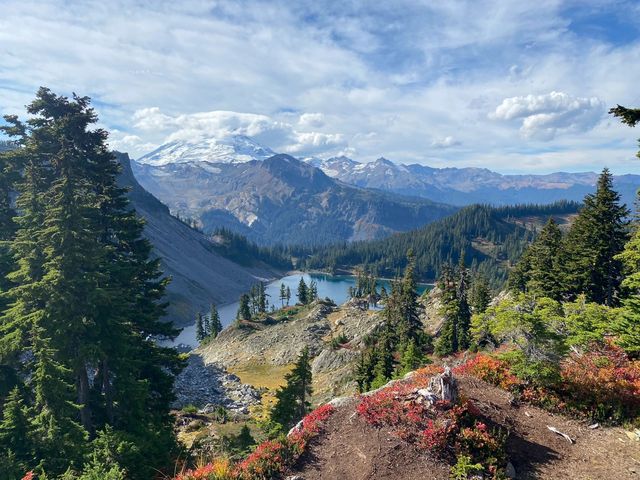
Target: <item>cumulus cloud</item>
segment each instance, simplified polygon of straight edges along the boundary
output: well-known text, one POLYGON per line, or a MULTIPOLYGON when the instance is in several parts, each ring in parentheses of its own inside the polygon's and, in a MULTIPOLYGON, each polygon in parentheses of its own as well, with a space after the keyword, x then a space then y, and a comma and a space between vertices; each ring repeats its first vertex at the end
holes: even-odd
POLYGON ((321 113, 303 113, 299 118, 298 123, 301 127, 306 128, 310 127, 313 128, 319 128, 325 126, 325 116, 321 113))
MULTIPOLYGON (((168 142, 176 140, 185 140, 195 142, 207 138, 225 139, 238 135, 248 136, 277 151, 307 155, 316 154, 343 148, 347 145, 344 135, 339 133, 327 133, 315 131, 304 131, 303 127, 318 127, 322 125, 324 117, 322 113, 305 114, 301 116, 297 126, 265 115, 227 111, 200 112, 189 114, 167 115, 157 107, 138 109, 133 116, 134 126, 142 131, 165 134, 161 142, 168 142)), ((129 136, 132 145, 138 136, 129 136)), ((124 144, 124 139, 119 141, 124 144)))
MULTIPOLYGON (((636 133, 613 122, 601 122, 603 105, 636 104, 640 61, 640 40, 628 2, 586 0, 577 23, 573 0, 539 0, 535 2, 505 2, 501 0, 463 0, 452 2, 396 1, 391 9, 386 2, 283 0, 229 2, 194 0, 173 1, 83 0, 70 9, 66 0, 1 0, 0 38, 3 54, 0 72, 0 113, 22 113, 40 84, 67 96, 73 92, 91 96, 102 123, 112 132, 111 144, 138 157, 170 138, 247 134, 275 150, 322 155, 351 151, 357 160, 370 161, 382 156, 403 162, 461 166, 479 163, 502 172, 515 168, 507 153, 518 151, 522 158, 536 158, 535 162, 518 162, 525 168, 577 168, 566 152, 573 152, 575 157, 591 159, 579 168, 599 170, 611 157, 613 143, 634 153, 636 133), (523 153, 517 129, 537 151, 523 153), (551 94, 526 96, 554 91, 569 98, 551 99, 551 94)), ((629 164, 627 171, 640 170, 640 164, 629 164)))
POLYGON ((452 136, 446 136, 441 138, 433 140, 431 144, 432 148, 443 149, 461 145, 462 142, 456 139, 452 136))
POLYGON ((501 103, 489 116, 494 119, 509 121, 515 120, 521 123, 520 130, 524 137, 545 140, 552 140, 558 133, 567 132, 585 132, 591 129, 602 119, 605 107, 604 103, 598 97, 575 97, 563 92, 553 91, 547 94, 521 96, 506 98, 501 103))

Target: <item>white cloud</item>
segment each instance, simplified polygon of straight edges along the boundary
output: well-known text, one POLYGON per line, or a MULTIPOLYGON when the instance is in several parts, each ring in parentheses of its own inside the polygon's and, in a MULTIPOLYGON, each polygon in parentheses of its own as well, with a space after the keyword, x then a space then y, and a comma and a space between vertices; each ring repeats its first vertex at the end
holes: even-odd
POLYGON ((560 132, 587 132, 595 126, 603 117, 605 107, 603 102, 597 97, 575 97, 563 92, 552 91, 548 94, 521 96, 506 98, 501 103, 489 117, 500 120, 516 120, 522 124, 520 130, 525 138, 537 138, 543 140, 551 140, 560 132))
POLYGON ((448 148, 461 145, 461 142, 452 136, 446 136, 438 139, 434 139, 431 143, 431 146, 435 148, 441 149, 448 148))
POLYGON ((301 127, 306 128, 319 128, 325 126, 325 116, 321 113, 303 113, 299 118, 298 123, 301 127))
MULTIPOLYGON (((246 135, 277 151, 306 155, 332 152, 336 149, 343 149, 347 144, 344 135, 339 133, 327 133, 315 131, 304 131, 303 127, 319 126, 324 115, 320 113, 302 115, 297 127, 285 121, 275 119, 266 115, 225 111, 198 112, 190 114, 168 115, 162 112, 158 106, 137 110, 133 115, 134 127, 143 132, 161 135, 160 143, 178 140, 197 141, 204 138, 214 138, 223 140, 235 135, 246 135)), ((138 151, 139 147, 135 145, 135 140, 140 140, 139 135, 130 135, 129 144, 138 151)), ((118 141, 117 145, 125 145, 127 141, 123 138, 118 141)))
MULTIPOLYGON (((111 143, 138 156, 169 138, 244 133, 277 150, 328 155, 342 151, 357 152, 356 159, 368 161, 383 156, 399 161, 463 166, 474 163, 505 172, 514 168, 514 154, 525 169, 600 169, 616 152, 612 145, 635 152, 637 133, 612 121, 602 122, 605 105, 638 104, 637 79, 640 75, 640 37, 612 19, 635 21, 627 2, 580 1, 581 25, 592 10, 600 12, 595 29, 574 30, 575 0, 541 0, 534 2, 506 2, 502 0, 462 0, 451 2, 377 2, 329 0, 215 2, 207 0, 172 1, 88 0, 73 2, 73 8, 64 0, 2 0, 0 23, 0 113, 19 113, 41 84, 61 93, 91 95, 103 124, 112 131, 111 143), (550 91, 567 98, 552 99, 550 91), (611 25, 598 19, 611 18, 611 25)), ((620 169, 640 172, 640 163, 618 163, 620 169)))

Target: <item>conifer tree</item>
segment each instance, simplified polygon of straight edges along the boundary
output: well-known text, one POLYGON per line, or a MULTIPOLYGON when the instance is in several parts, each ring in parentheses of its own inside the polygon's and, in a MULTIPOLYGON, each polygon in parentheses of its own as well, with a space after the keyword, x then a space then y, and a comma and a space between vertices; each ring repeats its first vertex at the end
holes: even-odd
POLYGON ((307 305, 309 302, 309 293, 307 285, 302 276, 300 280, 297 291, 297 295, 299 303, 303 305, 307 305))
POLYGON ((31 436, 31 426, 28 417, 28 411, 19 390, 16 386, 8 395, 4 404, 0 424, 0 444, 3 448, 0 452, 0 480, 8 480, 14 478, 21 478, 29 467, 34 455, 33 442, 31 436))
POLYGON ((284 308, 285 301, 287 297, 286 288, 283 282, 280 286, 280 291, 279 298, 281 302, 281 306, 284 308))
POLYGON ((252 316, 251 311, 249 304, 250 300, 249 295, 243 294, 240 298, 240 302, 238 311, 237 315, 237 319, 242 320, 251 320, 252 316))
POLYGON ((489 305, 491 301, 491 292, 485 277, 481 273, 476 273, 473 278, 468 297, 471 310, 473 314, 483 313, 489 305))
POLYGON ((218 335, 223 329, 218 311, 216 305, 212 303, 210 307, 209 322, 208 334, 214 338, 218 336, 218 335))
POLYGON ((286 304, 288 307, 290 302, 291 296, 291 291, 289 286, 287 286, 286 289, 286 304))
POLYGON ((399 367, 399 374, 402 375, 414 370, 422 366, 424 362, 424 359, 414 339, 411 339, 402 353, 401 359, 399 367))
POLYGON ((207 337, 207 333, 204 322, 202 313, 198 312, 196 315, 196 339, 200 342, 206 338, 207 337))
POLYGON ((616 323, 615 330, 618 335, 618 343, 631 356, 635 358, 640 357, 640 192, 638 192, 638 200, 636 204, 637 211, 633 223, 633 232, 622 253, 616 257, 623 263, 626 275, 622 283, 624 294, 623 307, 620 313, 619 319, 616 323))
POLYGON ((398 319, 398 333, 401 344, 412 339, 418 343, 422 340, 423 326, 418 313, 418 303, 417 284, 415 272, 415 256, 411 250, 407 254, 407 265, 405 269, 404 275, 399 285, 399 298, 397 304, 399 318, 398 319))
POLYGON ((575 220, 566 238, 565 247, 567 259, 565 267, 566 276, 564 282, 571 297, 574 297, 581 293, 585 293, 588 300, 609 306, 615 306, 618 302, 618 297, 622 275, 622 263, 616 256, 623 251, 628 235, 626 218, 629 212, 625 205, 620 205, 620 196, 613 188, 613 179, 609 170, 605 168, 598 179, 596 194, 587 195, 584 200, 584 206, 575 220))
POLYGON ((279 388, 275 395, 277 400, 272 410, 270 416, 272 421, 280 425, 285 431, 293 426, 307 414, 310 404, 308 399, 312 392, 312 377, 309 350, 306 346, 300 353, 292 371, 285 376, 286 385, 279 388))
POLYGON ((2 153, 2 161, 17 161, 13 171, 20 171, 21 177, 17 182, 18 227, 11 249, 17 264, 9 278, 13 284, 5 296, 10 303, 0 320, 4 334, 0 341, 0 365, 11 361, 22 352, 30 352, 34 361, 24 364, 16 363, 31 380, 28 386, 31 432, 40 467, 55 475, 79 464, 88 446, 86 440, 108 425, 140 441, 139 456, 127 466, 130 478, 148 478, 153 467, 162 466, 174 445, 169 407, 173 397, 172 382, 181 365, 175 350, 159 346, 155 339, 174 338, 178 333, 169 322, 160 321, 165 307, 161 302, 166 281, 160 278, 159 260, 149 260, 152 246, 142 237, 143 223, 129 207, 126 192, 115 183, 121 167, 106 147, 106 131, 88 129, 97 119, 88 98, 75 96, 71 100, 41 88, 27 110, 31 117, 24 125, 15 117, 9 117, 4 132, 19 138, 19 149, 8 158, 2 153))
POLYGON ((561 263, 564 258, 562 239, 562 234, 556 222, 551 217, 531 245, 527 249, 510 275, 509 283, 512 289, 522 292, 527 292, 534 295, 543 296, 559 300, 565 290, 563 283, 563 273, 564 269, 561 263))

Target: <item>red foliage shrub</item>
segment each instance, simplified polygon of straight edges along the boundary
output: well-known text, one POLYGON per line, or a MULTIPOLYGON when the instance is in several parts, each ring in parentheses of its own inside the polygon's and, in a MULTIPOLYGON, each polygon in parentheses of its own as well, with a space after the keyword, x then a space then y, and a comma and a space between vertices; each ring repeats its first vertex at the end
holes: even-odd
POLYGON ((21 480, 33 480, 35 479, 35 475, 33 471, 28 471, 21 480))
POLYGON ((291 462, 291 451, 288 445, 284 442, 268 440, 260 444, 253 453, 252 453, 237 466, 235 473, 237 478, 245 480, 254 480, 269 479, 275 476, 284 470, 285 466, 291 462))
POLYGON ((507 390, 511 390, 520 385, 521 383, 517 377, 511 373, 509 364, 507 362, 485 354, 478 354, 473 358, 453 369, 454 374, 466 374, 474 376, 483 380, 491 384, 507 390))
POLYGON ((611 343, 603 345, 594 345, 589 352, 579 355, 573 353, 563 364, 561 370, 562 383, 559 387, 559 392, 570 408, 576 411, 588 411, 592 417, 603 420, 610 419, 618 421, 640 415, 640 361, 631 361, 623 350, 611 343))
POLYGON ((332 406, 327 404, 320 407, 304 417, 299 428, 295 430, 286 438, 282 440, 269 440, 262 443, 246 458, 232 469, 227 460, 218 459, 213 462, 194 470, 188 470, 176 476, 173 480, 207 480, 215 478, 229 478, 240 480, 255 480, 270 479, 278 476, 302 454, 311 439, 321 433, 322 425, 336 409, 332 406), (223 477, 221 472, 226 473, 223 477))

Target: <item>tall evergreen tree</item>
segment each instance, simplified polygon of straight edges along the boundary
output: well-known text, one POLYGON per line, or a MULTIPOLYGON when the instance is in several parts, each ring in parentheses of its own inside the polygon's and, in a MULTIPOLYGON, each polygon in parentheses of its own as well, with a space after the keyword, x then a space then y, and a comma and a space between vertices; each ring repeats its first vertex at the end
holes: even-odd
POLYGON ((252 316, 250 307, 249 302, 250 304, 250 298, 248 294, 244 294, 240 296, 240 301, 239 308, 237 314, 237 319, 242 320, 251 320, 252 316))
POLYGON ((216 305, 212 303, 210 307, 210 311, 208 320, 209 326, 208 330, 208 334, 214 338, 218 336, 218 334, 222 331, 223 327, 221 323, 220 317, 216 305))
POLYGON ((636 204, 637 211, 633 223, 633 232, 622 253, 618 255, 617 259, 623 262, 626 275, 622 283, 624 295, 623 306, 615 330, 619 337, 618 342, 630 355, 636 358, 640 357, 640 190, 636 204))
POLYGON ((479 313, 483 313, 490 304, 492 297, 486 278, 481 273, 476 273, 473 278, 468 296, 469 305, 473 314, 479 313))
POLYGON ((285 431, 293 426, 306 415, 310 406, 308 399, 312 393, 312 377, 309 350, 306 346, 300 353, 292 371, 285 376, 286 386, 280 387, 276 394, 276 403, 271 412, 271 420, 281 426, 285 431))
POLYGON ((206 338, 208 333, 205 327, 205 322, 204 324, 203 316, 201 312, 197 312, 196 317, 196 339, 200 342, 206 338))
POLYGON ((629 212, 625 205, 621 205, 619 195, 613 188, 612 174, 605 168, 598 180, 596 193, 585 197, 584 206, 575 220, 566 238, 564 251, 566 251, 565 282, 569 295, 574 297, 581 293, 585 293, 589 301, 611 306, 617 305, 622 275, 622 263, 616 256, 623 251, 628 235, 626 218, 629 212))
POLYGON ((303 305, 307 305, 309 302, 309 294, 308 287, 302 276, 300 280, 297 291, 297 295, 299 303, 303 305))
POLYGON ((9 306, 0 320, 3 335, 0 341, 0 365, 12 361, 31 379, 28 386, 31 427, 41 467, 54 475, 79 464, 87 446, 86 440, 108 425, 140 442, 140 456, 127 467, 130 478, 148 478, 152 469, 166 461, 174 442, 168 409, 173 397, 172 382, 181 365, 175 350, 158 346, 155 339, 174 338, 178 333, 170 323, 159 321, 165 311, 161 301, 166 283, 160 276, 158 260, 149 260, 152 246, 142 237, 143 223, 129 207, 126 192, 115 183, 120 167, 106 145, 106 131, 88 129, 97 119, 86 97, 65 98, 41 88, 27 110, 32 117, 24 124, 15 117, 8 117, 5 132, 20 139, 18 151, 0 155, 3 161, 17 161, 13 170, 22 173, 17 185, 19 216, 17 220, 18 229, 11 247, 17 267, 8 277, 13 284, 6 294, 9 306), (33 360, 26 363, 15 363, 16 355, 29 351, 33 360))
POLYGON ((281 306, 284 308, 286 298, 287 298, 286 288, 284 283, 281 283, 280 288, 279 298, 281 302, 281 306))
POLYGON ((534 295, 550 297, 559 300, 567 287, 563 284, 563 266, 560 262, 564 259, 562 239, 562 233, 554 219, 550 218, 531 245, 527 249, 511 274, 509 281, 511 288, 523 292, 528 292, 534 295))
POLYGON ((291 296, 291 291, 289 286, 287 286, 286 289, 286 304, 288 307, 290 302, 291 296))

